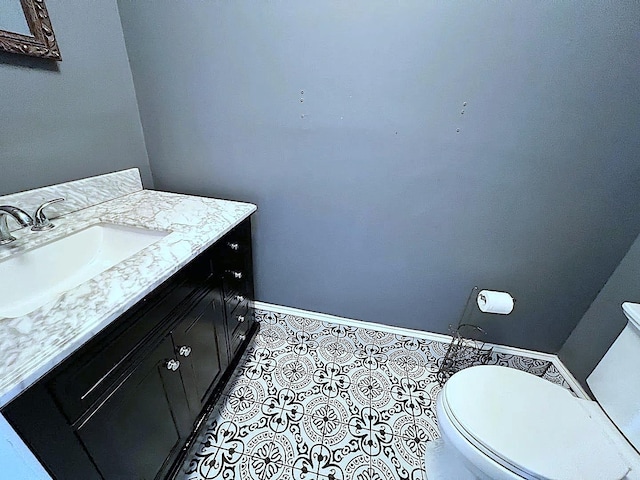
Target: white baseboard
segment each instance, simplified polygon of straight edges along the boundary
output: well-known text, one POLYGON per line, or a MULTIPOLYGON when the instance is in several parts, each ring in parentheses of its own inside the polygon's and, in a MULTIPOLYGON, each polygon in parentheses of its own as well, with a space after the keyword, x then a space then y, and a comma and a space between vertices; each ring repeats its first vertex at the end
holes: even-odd
POLYGON ((581 398, 589 400, 592 400, 591 396, 587 393, 564 364, 562 362, 558 357, 554 355, 555 359, 553 361, 554 365, 558 370, 574 392, 581 398))
MULTIPOLYGON (((430 332, 352 319, 269 303, 256 301, 252 303, 255 309, 297 316, 344 325, 401 335, 433 341, 447 343, 452 340, 452 336, 430 332)), ((556 355, 514 347, 487 343, 486 345, 493 348, 497 352, 522 356, 552 362, 576 393, 584 398, 590 398, 577 381, 556 355)))
MULTIPOLYGON (((452 337, 448 335, 401 327, 394 326, 358 320, 289 307, 256 301, 253 306, 258 309, 279 313, 304 317, 344 325, 402 335, 434 341, 447 343, 451 341, 452 337)), ((556 355, 507 346, 487 343, 486 345, 494 348, 494 350, 503 353, 515 354, 548 361, 553 361, 557 359, 556 355)))
POLYGON ((369 322, 342 317, 289 307, 256 301, 253 306, 257 309, 297 316, 349 326, 408 336, 446 343, 451 341, 451 336, 411 329, 369 322))

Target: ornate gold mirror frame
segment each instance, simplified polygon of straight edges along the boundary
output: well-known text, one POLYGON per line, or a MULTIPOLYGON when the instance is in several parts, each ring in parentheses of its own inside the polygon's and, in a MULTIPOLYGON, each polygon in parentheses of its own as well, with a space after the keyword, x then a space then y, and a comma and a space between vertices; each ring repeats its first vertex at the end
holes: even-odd
POLYGON ((18 33, 0 30, 0 49, 8 52, 50 59, 61 60, 61 55, 53 30, 44 1, 45 0, 20 0, 27 24, 31 33, 31 36, 18 33))

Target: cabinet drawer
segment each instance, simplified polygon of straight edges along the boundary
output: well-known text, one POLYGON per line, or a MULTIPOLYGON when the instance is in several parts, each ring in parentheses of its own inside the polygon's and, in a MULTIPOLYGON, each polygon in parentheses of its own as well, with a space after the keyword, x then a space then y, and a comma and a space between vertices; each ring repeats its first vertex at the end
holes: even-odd
POLYGON ((94 404, 105 391, 109 389, 141 352, 146 339, 150 337, 177 306, 187 298, 193 296, 197 290, 192 283, 185 279, 172 288, 162 291, 161 300, 156 296, 141 301, 141 307, 123 323, 122 327, 101 338, 99 342, 92 342, 82 349, 49 384, 49 389, 57 400, 69 421, 73 423, 89 408, 94 404))
MULTIPOLYGON (((237 238, 237 234, 233 236, 236 238, 230 238, 224 241, 220 248, 222 265, 228 269, 233 269, 242 268, 244 264, 244 259, 249 251, 250 251, 243 239, 237 238)), ((235 234, 235 231, 230 233, 235 234)))
POLYGON ((230 355, 232 356, 236 353, 238 348, 246 338, 246 335, 253 323, 253 309, 245 305, 236 309, 231 316, 228 317, 228 325, 230 342, 229 349, 230 355))
POLYGON ((243 270, 245 269, 227 269, 223 272, 222 279, 225 300, 231 299, 234 295, 242 295, 247 293, 247 284, 248 274, 243 270))
POLYGON ((251 321, 252 317, 250 315, 249 308, 246 302, 234 310, 234 311, 228 318, 229 329, 232 335, 240 328, 246 328, 251 321))
POLYGON ((232 294, 225 299, 225 312, 227 317, 231 317, 231 316, 236 309, 241 308, 248 305, 250 299, 247 292, 243 291, 232 294))
POLYGON ((238 226, 223 237, 220 246, 222 257, 225 261, 228 261, 230 265, 242 259, 251 253, 251 242, 250 227, 248 222, 244 222, 238 226))
POLYGON ((238 329, 234 335, 230 338, 229 352, 231 357, 235 356, 240 346, 246 339, 250 324, 249 323, 245 323, 244 327, 238 329))

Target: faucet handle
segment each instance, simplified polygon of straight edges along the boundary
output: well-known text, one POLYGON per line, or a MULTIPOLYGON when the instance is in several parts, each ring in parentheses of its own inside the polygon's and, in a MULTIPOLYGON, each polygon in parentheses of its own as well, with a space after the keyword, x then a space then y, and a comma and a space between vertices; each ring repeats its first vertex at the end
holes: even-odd
POLYGON ((36 211, 34 215, 34 224, 31 230, 36 231, 41 231, 50 229, 54 228, 54 224, 48 219, 44 213, 44 209, 50 205, 56 203, 66 200, 63 198, 58 198, 46 202, 39 206, 36 211))

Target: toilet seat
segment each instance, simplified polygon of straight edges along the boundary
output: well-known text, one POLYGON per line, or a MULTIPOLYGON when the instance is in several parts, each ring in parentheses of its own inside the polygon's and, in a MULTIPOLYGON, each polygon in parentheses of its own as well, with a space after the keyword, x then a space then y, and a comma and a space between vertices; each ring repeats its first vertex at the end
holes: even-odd
POLYGON ((506 459, 498 455, 489 448, 478 439, 472 436, 456 419, 450 410, 446 396, 446 392, 442 391, 440 395, 440 400, 442 401, 441 408, 442 413, 446 416, 447 423, 474 449, 483 455, 479 457, 485 456, 511 473, 516 474, 518 478, 527 478, 527 472, 520 470, 517 466, 512 464, 506 459))
POLYGON ((618 480, 624 478, 629 468, 600 424, 592 419, 584 404, 592 402, 575 398, 565 389, 533 375, 511 368, 496 366, 477 366, 460 371, 450 378, 441 391, 443 409, 451 423, 462 436, 477 449, 505 468, 524 478, 534 478, 543 480, 570 479, 593 480, 618 480))

